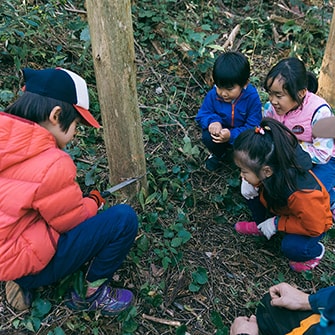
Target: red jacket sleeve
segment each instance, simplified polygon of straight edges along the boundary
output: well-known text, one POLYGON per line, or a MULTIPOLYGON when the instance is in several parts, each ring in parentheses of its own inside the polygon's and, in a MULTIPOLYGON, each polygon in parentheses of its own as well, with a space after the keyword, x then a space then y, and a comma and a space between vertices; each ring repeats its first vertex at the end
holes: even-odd
POLYGON ((50 227, 61 233, 68 231, 87 219, 97 214, 97 205, 94 200, 83 196, 82 192, 76 181, 76 168, 71 158, 66 153, 62 153, 58 159, 53 161, 50 166, 44 166, 45 172, 44 178, 36 192, 33 202, 33 208, 37 210, 50 227))

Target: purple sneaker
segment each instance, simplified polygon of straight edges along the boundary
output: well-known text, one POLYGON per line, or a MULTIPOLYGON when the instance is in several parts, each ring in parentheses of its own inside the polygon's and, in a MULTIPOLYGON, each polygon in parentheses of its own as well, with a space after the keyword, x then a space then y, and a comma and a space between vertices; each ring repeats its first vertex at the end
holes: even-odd
POLYGON ((67 307, 73 310, 80 311, 95 311, 100 310, 102 315, 116 315, 127 309, 131 304, 133 299, 133 295, 131 291, 124 289, 114 288, 106 284, 102 284, 97 290, 94 294, 85 299, 81 297, 74 291, 71 292, 67 301, 66 302, 67 307))

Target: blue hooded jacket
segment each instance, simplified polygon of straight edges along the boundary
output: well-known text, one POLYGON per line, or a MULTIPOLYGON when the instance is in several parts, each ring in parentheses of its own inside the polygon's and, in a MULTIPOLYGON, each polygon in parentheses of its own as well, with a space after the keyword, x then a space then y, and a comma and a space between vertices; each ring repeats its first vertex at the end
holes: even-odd
POLYGON ((320 290, 316 293, 309 296, 309 301, 313 311, 317 313, 321 313, 322 315, 320 322, 316 330, 316 334, 321 335, 335 335, 335 287, 333 286, 326 288, 320 290))
POLYGON ((231 103, 225 102, 221 97, 217 95, 215 86, 208 92, 196 116, 195 120, 203 130, 206 130, 211 123, 216 122, 220 122, 223 128, 228 128, 231 133, 229 143, 232 144, 238 135, 245 130, 259 125, 262 118, 262 105, 256 88, 249 83, 246 88, 243 89, 239 97, 231 103))

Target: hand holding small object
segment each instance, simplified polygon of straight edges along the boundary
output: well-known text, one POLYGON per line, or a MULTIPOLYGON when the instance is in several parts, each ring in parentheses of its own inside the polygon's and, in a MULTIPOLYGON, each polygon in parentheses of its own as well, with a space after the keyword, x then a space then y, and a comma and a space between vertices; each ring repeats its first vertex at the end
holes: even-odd
POLYGON ((88 197, 92 199, 97 203, 98 209, 98 210, 102 210, 106 202, 106 200, 101 196, 100 192, 96 190, 92 190, 89 194, 88 197))

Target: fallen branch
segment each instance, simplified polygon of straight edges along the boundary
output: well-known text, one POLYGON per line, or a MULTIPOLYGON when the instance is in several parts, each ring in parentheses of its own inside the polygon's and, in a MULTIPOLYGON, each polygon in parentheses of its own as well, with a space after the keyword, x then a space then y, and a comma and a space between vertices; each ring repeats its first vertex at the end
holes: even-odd
POLYGON ((162 324, 163 324, 176 327, 180 327, 181 325, 182 324, 178 321, 175 321, 169 320, 158 318, 144 314, 142 314, 143 319, 145 319, 162 324))
POLYGON ((223 47, 225 50, 228 46, 232 47, 235 39, 240 30, 240 26, 238 23, 231 32, 229 36, 228 37, 227 41, 224 43, 223 47))

